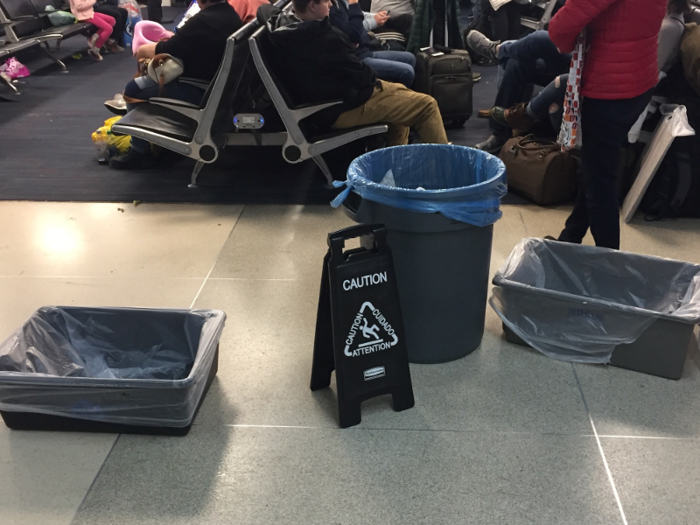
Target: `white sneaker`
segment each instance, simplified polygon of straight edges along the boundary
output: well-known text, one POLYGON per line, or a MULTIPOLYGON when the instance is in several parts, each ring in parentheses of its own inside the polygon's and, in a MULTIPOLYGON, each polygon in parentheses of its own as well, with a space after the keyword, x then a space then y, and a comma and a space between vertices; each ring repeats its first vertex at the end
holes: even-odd
POLYGON ((91 36, 87 39, 88 49, 88 53, 94 60, 98 61, 102 61, 103 59, 96 45, 96 42, 99 37, 100 36, 96 33, 91 36))

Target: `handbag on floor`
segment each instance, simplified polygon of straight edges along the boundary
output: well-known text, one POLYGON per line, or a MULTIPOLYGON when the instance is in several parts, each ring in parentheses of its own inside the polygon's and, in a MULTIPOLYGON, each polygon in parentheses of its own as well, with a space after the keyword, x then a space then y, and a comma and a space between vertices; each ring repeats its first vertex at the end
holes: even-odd
POLYGON ((569 153, 561 151, 561 147, 558 142, 536 139, 533 134, 508 140, 502 149, 499 156, 506 166, 507 183, 510 190, 542 206, 556 204, 570 200, 576 195, 576 178, 577 162, 569 153))

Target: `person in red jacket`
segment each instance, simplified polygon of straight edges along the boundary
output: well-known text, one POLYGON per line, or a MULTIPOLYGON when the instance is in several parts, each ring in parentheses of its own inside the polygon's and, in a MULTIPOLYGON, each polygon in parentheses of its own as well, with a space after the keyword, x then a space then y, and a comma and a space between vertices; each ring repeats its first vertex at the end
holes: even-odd
POLYGON ((616 174, 620 152, 628 131, 648 104, 654 87, 658 81, 657 40, 666 7, 665 0, 568 0, 551 21, 548 31, 551 40, 561 52, 573 52, 578 34, 585 28, 587 49, 585 56, 580 91, 582 98, 581 116, 583 175, 583 183, 574 207, 558 240, 580 244, 589 227, 597 246, 619 249, 620 243, 619 208, 616 192, 616 174))

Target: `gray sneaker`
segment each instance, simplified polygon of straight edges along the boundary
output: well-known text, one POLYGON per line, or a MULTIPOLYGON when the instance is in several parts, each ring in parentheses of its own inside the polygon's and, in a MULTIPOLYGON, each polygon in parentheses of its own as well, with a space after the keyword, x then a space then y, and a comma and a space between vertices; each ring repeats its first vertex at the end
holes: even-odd
POLYGON ((475 145, 475 148, 485 151, 492 154, 499 154, 505 142, 505 141, 499 138, 492 134, 489 138, 482 142, 475 145))
POLYGON ((473 30, 467 34, 467 43, 472 50, 481 55, 496 63, 498 62, 498 54, 495 47, 500 44, 500 41, 493 41, 489 39, 479 31, 473 30))

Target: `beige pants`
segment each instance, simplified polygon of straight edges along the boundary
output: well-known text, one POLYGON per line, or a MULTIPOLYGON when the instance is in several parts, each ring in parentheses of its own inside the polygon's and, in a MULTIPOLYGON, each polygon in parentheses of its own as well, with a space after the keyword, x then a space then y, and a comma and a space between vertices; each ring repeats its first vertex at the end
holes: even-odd
POLYGON ((436 101, 428 95, 415 92, 400 84, 383 81, 379 81, 379 85, 375 87, 372 95, 366 103, 356 108, 341 114, 333 126, 336 130, 377 123, 385 123, 389 125, 388 138, 388 146, 407 145, 410 127, 415 127, 419 134, 423 143, 430 143, 447 144, 448 140, 436 101))

